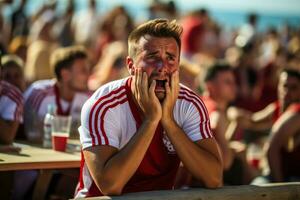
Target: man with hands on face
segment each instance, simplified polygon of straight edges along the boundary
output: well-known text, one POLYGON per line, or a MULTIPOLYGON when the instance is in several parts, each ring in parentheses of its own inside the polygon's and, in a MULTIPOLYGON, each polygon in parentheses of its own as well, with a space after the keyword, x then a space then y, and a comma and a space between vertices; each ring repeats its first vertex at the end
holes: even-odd
POLYGON ((81 114, 80 138, 83 149, 81 171, 78 187, 76 191, 76 197, 84 197, 104 195, 119 195, 123 193, 155 190, 172 189, 180 162, 207 188, 216 188, 222 185, 222 161, 217 144, 211 133, 209 118, 205 107, 201 99, 190 89, 179 83, 178 66, 179 68, 181 42, 180 37, 182 29, 176 22, 162 19, 156 19, 145 23, 136 28, 130 35, 128 40, 129 50, 129 55, 126 60, 126 64, 131 76, 121 80, 114 81, 100 87, 84 105, 81 114))

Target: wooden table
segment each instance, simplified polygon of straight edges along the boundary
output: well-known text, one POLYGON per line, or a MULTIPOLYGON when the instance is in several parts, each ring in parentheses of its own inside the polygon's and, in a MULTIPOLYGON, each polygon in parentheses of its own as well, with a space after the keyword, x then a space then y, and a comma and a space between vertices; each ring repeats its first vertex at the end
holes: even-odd
POLYGON ((21 147, 21 151, 18 153, 14 152, 4 153, 0 153, 0 171, 5 171, 28 170, 39 170, 40 172, 34 190, 33 199, 44 199, 46 193, 48 188, 48 185, 52 177, 53 170, 61 169, 78 168, 80 167, 80 159, 81 161, 80 153, 77 145, 77 151, 73 151, 76 144, 80 142, 69 141, 68 147, 71 147, 72 149, 68 148, 66 152, 61 152, 43 148, 37 145, 33 145, 21 143, 14 143, 15 146, 21 147))

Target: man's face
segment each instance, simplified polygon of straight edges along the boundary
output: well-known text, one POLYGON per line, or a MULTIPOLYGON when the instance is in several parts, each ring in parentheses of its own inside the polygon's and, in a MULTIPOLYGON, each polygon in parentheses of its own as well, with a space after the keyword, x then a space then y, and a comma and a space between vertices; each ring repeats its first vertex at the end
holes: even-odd
POLYGON ((278 95, 279 100, 283 105, 284 109, 288 107, 291 103, 300 102, 300 81, 296 77, 290 76, 285 72, 284 72, 280 74, 278 88, 278 95))
POLYGON ((212 81, 213 83, 214 96, 216 96, 222 100, 228 102, 228 103, 236 99, 236 84, 234 75, 232 71, 222 71, 217 74, 216 78, 212 81))
POLYGON ((6 81, 17 87, 22 91, 24 91, 25 87, 25 81, 22 69, 16 66, 12 66, 5 68, 2 72, 2 77, 1 79, 6 81))
POLYGON ((87 83, 90 72, 89 64, 88 63, 87 59, 81 58, 83 59, 77 59, 74 61, 72 66, 69 72, 70 74, 68 83, 70 87, 76 91, 86 91, 87 89, 87 83))
POLYGON ((147 35, 149 36, 142 37, 138 43, 139 49, 133 63, 132 70, 136 68, 142 68, 142 72, 147 72, 149 87, 153 80, 156 80, 156 84, 155 93, 159 100, 163 100, 165 97, 165 84, 167 81, 170 85, 171 77, 172 73, 178 70, 179 64, 179 57, 180 55, 178 46, 175 39, 171 37, 165 38, 155 37, 147 35))

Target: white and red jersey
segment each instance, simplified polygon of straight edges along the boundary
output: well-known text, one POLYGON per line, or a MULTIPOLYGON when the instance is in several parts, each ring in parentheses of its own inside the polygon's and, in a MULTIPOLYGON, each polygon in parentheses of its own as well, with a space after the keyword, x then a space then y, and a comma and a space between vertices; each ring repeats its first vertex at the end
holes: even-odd
MULTIPOLYGON (((34 127, 32 118, 42 121, 47 113, 47 108, 50 103, 56 106, 56 111, 58 115, 72 115, 72 123, 76 121, 80 121, 80 117, 81 109, 84 103, 90 96, 88 92, 76 92, 76 93, 71 103, 61 98, 60 99, 59 90, 56 84, 56 80, 52 79, 53 80, 42 80, 34 82, 25 92, 24 96, 25 102, 25 128, 28 135, 28 129, 27 125, 30 124, 34 127)), ((33 132, 29 134, 39 134, 33 132)), ((31 137, 35 137, 34 135, 31 137)))
POLYGON ((24 105, 23 96, 21 92, 18 88, 11 84, 5 81, 0 81, 0 118, 5 120, 12 121, 16 121, 22 123, 23 121, 23 107, 24 105))
MULTIPOLYGON (((137 107, 133 100, 133 96, 130 88, 131 78, 124 79, 111 82, 99 88, 83 106, 81 117, 81 127, 79 128, 81 144, 83 149, 94 146, 101 145, 109 145, 121 150, 134 135, 142 123, 141 117, 137 107)), ((165 133, 161 125, 159 125, 156 130, 155 134, 149 147, 139 167, 136 172, 123 189, 123 193, 153 190, 172 189, 177 170, 180 162, 175 150, 165 133)), ((207 111, 203 102, 193 91, 180 84, 180 92, 173 113, 175 120, 189 138, 194 141, 212 137, 209 119, 207 111)), ((80 197, 97 196, 101 195, 90 174, 82 154, 81 172, 76 197, 80 197)))

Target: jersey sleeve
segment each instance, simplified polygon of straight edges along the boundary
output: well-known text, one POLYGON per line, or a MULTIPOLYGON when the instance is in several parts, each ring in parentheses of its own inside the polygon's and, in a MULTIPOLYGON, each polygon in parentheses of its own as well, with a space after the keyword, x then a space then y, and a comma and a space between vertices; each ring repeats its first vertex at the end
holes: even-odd
POLYGON ((119 149, 120 147, 120 138, 121 132, 119 116, 120 116, 116 109, 110 109, 110 105, 108 103, 100 102, 91 102, 89 99, 84 105, 81 112, 81 126, 79 127, 80 139, 83 149, 93 146, 102 145, 107 145, 112 146, 119 149))
POLYGON ((192 141, 197 141, 202 139, 211 138, 212 136, 212 132, 211 130, 209 116, 206 108, 204 104, 200 98, 188 98, 184 96, 182 96, 182 101, 185 103, 182 103, 184 108, 181 109, 181 125, 183 130, 188 136, 192 141))
POLYGON ((0 108, 1 118, 5 120, 12 121, 16 121, 22 123, 23 121, 23 100, 22 96, 18 96, 18 98, 17 100, 13 100, 9 97, 6 97, 6 96, 2 98, 0 108))

